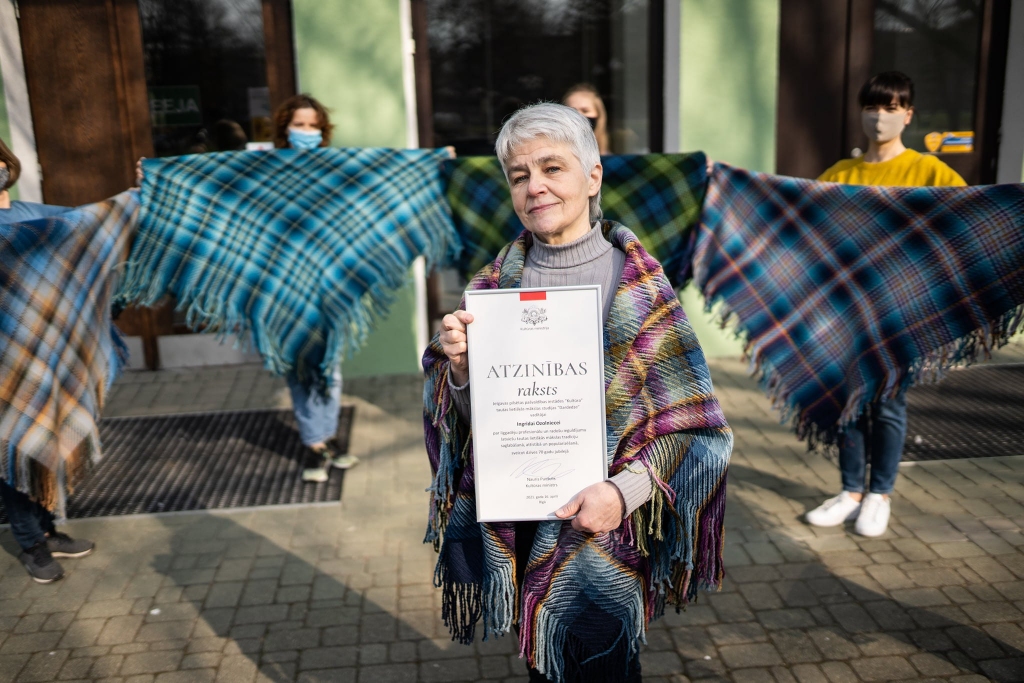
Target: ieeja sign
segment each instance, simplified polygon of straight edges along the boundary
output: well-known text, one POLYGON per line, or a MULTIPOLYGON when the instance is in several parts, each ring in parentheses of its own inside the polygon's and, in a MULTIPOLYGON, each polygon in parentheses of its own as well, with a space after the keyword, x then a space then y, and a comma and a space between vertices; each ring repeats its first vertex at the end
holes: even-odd
POLYGON ((149 89, 148 93, 153 126, 186 126, 201 125, 203 121, 201 109, 200 90, 198 86, 157 86, 149 89))

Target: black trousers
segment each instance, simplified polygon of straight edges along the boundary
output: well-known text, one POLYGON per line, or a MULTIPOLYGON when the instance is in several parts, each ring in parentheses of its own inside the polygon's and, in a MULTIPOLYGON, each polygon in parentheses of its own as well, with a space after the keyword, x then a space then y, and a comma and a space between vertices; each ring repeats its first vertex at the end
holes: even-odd
POLYGON ((5 481, 0 478, 0 498, 3 502, 10 524, 11 534, 24 551, 45 539, 45 534, 55 532, 53 515, 44 507, 31 499, 25 494, 12 487, 5 481))
MULTIPOLYGON (((591 658, 609 649, 614 639, 618 637, 618 627, 614 620, 600 619, 586 626, 586 630, 595 634, 593 639, 585 643, 569 634, 563 655, 565 683, 590 683, 601 681, 612 683, 642 683, 639 656, 630 656, 629 642, 619 642, 608 654, 595 659, 591 658)), ((516 580, 521 592, 526 567, 538 526, 538 522, 522 522, 516 524, 516 580)), ((529 666, 529 679, 531 683, 551 683, 551 679, 529 666)))

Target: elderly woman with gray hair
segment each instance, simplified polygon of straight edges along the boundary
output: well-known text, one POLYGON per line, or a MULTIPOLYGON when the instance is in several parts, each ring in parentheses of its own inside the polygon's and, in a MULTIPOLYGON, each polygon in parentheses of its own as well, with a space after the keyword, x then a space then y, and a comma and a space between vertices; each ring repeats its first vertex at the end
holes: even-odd
POLYGON ((713 391, 705 357, 661 267, 626 226, 602 219, 600 204, 602 169, 596 138, 584 116, 559 104, 543 103, 521 109, 506 121, 495 144, 517 213, 526 230, 470 281, 469 289, 482 289, 602 284, 609 480, 585 488, 555 514, 564 521, 476 523, 466 328, 474 317, 462 309, 449 315, 424 355, 426 444, 434 476, 427 536, 440 553, 434 582, 443 589, 443 616, 456 639, 469 644, 481 619, 485 638, 515 629, 533 681, 640 681, 639 649, 649 621, 661 615, 667 601, 679 605, 695 598, 697 590, 720 586, 726 471, 733 438, 713 391))

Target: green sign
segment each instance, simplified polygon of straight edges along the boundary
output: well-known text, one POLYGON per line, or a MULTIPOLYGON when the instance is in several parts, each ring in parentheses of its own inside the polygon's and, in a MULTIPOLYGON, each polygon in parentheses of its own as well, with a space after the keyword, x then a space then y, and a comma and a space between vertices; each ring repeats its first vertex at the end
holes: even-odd
POLYGON ((200 91, 198 86, 159 86, 150 88, 148 92, 150 105, 151 118, 153 126, 192 126, 203 124, 200 101, 200 91))

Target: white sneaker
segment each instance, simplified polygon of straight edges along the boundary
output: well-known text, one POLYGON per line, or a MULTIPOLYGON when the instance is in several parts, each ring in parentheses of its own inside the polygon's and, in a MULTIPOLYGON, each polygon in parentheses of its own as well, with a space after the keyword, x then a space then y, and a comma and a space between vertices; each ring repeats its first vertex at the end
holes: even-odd
POLYGON ((820 527, 833 527, 858 517, 861 507, 861 503, 853 499, 848 491, 844 491, 838 495, 827 500, 818 507, 806 513, 806 521, 812 525, 820 527))
POLYGON ((330 455, 326 449, 316 450, 307 447, 306 452, 306 465, 302 471, 302 480, 305 482, 312 482, 319 483, 326 482, 329 478, 329 472, 331 464, 330 455))
POLYGON ((350 454, 344 454, 342 455, 338 455, 332 458, 330 462, 333 467, 339 469, 348 469, 359 463, 358 457, 350 454))
POLYGON ((855 526, 855 532, 860 535, 868 537, 874 537, 881 536, 886 532, 891 510, 890 500, 881 494, 867 493, 864 498, 855 526))

